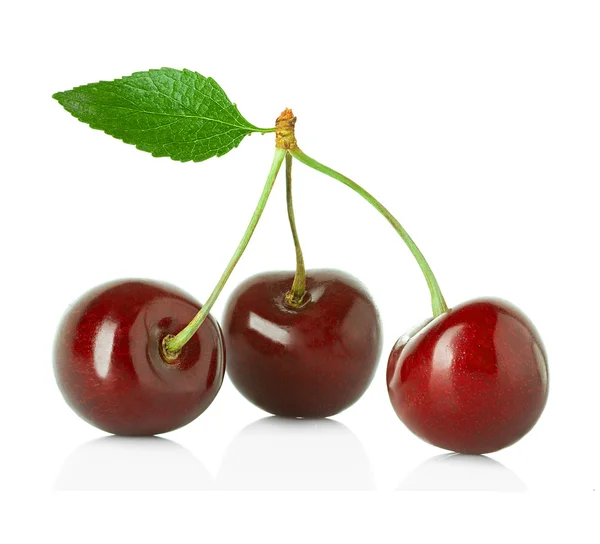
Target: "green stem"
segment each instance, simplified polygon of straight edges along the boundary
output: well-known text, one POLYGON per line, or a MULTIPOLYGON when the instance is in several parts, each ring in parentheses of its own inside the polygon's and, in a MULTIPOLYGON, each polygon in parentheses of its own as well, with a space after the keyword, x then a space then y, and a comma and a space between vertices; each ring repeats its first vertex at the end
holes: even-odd
POLYGON ((379 201, 363 188, 342 174, 322 164, 303 153, 298 147, 289 151, 292 156, 308 166, 337 180, 348 186, 360 195, 385 217, 406 244, 417 261, 422 271, 428 286, 431 296, 431 301, 434 318, 446 312, 448 308, 435 277, 425 258, 415 243, 402 226, 394 217, 379 201))
POLYGON ((296 226, 293 206, 292 189, 292 157, 289 152, 286 155, 286 191, 287 211, 295 248, 296 254, 296 272, 292 286, 286 297, 286 302, 292 306, 301 306, 304 300, 306 285, 306 273, 303 255, 296 226))
POLYGON ((163 341, 163 356, 169 361, 176 359, 183 346, 193 337, 209 313, 247 246, 263 212, 281 166, 286 155, 286 150, 277 148, 276 149, 271 168, 258 203, 246 230, 238 246, 221 277, 206 302, 198 313, 186 327, 175 336, 167 336, 163 341))

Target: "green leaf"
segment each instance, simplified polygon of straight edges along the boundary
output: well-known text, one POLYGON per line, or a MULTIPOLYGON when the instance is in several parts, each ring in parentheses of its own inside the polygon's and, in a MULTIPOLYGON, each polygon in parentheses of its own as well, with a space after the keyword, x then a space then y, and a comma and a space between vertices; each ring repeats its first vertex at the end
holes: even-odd
POLYGON ((112 81, 103 81, 78 87, 71 90, 57 93, 52 96, 68 111, 83 122, 157 157, 167 156, 178 161, 202 161, 215 156, 221 156, 238 146, 244 137, 253 132, 273 132, 275 128, 261 129, 251 124, 245 119, 216 82, 193 71, 163 68, 134 74, 112 81))

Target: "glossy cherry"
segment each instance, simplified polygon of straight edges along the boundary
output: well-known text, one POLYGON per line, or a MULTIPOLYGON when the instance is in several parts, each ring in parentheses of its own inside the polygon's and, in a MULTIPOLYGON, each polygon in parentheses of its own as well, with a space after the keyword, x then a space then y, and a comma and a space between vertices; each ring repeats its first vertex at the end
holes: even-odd
POLYGON ((400 339, 394 347, 389 358, 387 373, 388 390, 392 404, 398 416, 412 432, 431 444, 460 453, 475 454, 489 453, 511 445, 524 436, 534 425, 543 411, 548 396, 548 370, 546 353, 538 332, 528 318, 517 308, 506 302, 493 299, 479 299, 459 305, 400 339))
POLYGON ((294 277, 293 272, 273 272, 256 275, 238 286, 229 299, 224 313, 223 326, 228 359, 227 372, 235 386, 251 402, 266 411, 279 416, 315 418, 331 416, 347 408, 359 399, 372 381, 381 351, 381 334, 379 316, 373 301, 361 283, 350 275, 335 270, 313 270, 307 272, 305 300, 301 307, 292 307, 285 301, 294 277))
POLYGON ((200 304, 184 292, 170 285, 146 280, 123 280, 104 284, 88 292, 71 306, 61 322, 56 338, 54 353, 54 372, 60 389, 71 408, 86 421, 108 432, 121 435, 152 435, 174 430, 192 421, 210 405, 222 385, 225 361, 223 338, 218 324, 210 315, 174 362, 166 362, 161 355, 161 342, 166 335, 178 333, 200 309, 200 304))

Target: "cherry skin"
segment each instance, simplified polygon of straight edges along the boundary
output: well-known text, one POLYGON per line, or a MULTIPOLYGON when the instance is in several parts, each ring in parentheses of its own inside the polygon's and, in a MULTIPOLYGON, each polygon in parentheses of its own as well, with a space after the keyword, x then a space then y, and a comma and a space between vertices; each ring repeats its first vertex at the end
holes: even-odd
POLYGON ((173 363, 166 362, 161 355, 161 342, 166 335, 178 333, 200 309, 200 304, 184 292, 168 284, 142 280, 119 280, 96 287, 85 294, 69 308, 58 329, 54 351, 54 369, 56 380, 65 399, 74 411, 86 421, 105 431, 120 435, 153 435, 167 432, 185 425, 201 414, 213 401, 223 381, 225 360, 223 337, 218 324, 210 315, 173 363))
POLYGON ((301 308, 287 305, 285 297, 292 284, 294 276, 293 272, 272 272, 256 275, 238 286, 229 299, 224 313, 223 327, 227 352, 227 372, 237 389, 250 401, 267 412, 284 417, 320 418, 336 414, 347 408, 359 399, 372 381, 381 351, 381 330, 378 312, 372 299, 359 281, 344 272, 330 270, 307 271, 305 300, 301 308))
POLYGON ((460 453, 473 454, 489 453, 511 445, 524 436, 535 424, 543 411, 548 395, 548 370, 546 353, 540 337, 532 323, 519 309, 504 301, 493 299, 479 299, 459 305, 401 338, 394 347, 389 358, 387 373, 388 390, 391 402, 398 416, 413 433, 431 444, 460 453))

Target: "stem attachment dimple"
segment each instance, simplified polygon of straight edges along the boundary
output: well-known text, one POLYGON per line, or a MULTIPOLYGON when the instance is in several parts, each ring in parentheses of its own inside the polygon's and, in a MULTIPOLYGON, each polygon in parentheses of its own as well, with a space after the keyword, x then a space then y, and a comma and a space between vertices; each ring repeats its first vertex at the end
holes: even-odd
POLYGON ((356 192, 374 207, 393 227, 405 243, 417 261, 421 269, 426 281, 430 292, 433 315, 437 317, 448 311, 448 308, 436 279, 430 267, 425 258, 415 243, 402 226, 390 212, 371 194, 359 185, 342 174, 322 164, 303 153, 298 147, 290 150, 292 156, 308 166, 341 182, 356 192))
POLYGON ((201 309, 188 325, 175 336, 169 335, 163 341, 161 348, 162 355, 166 362, 172 363, 178 356, 182 348, 195 334, 209 313, 246 248, 263 212, 276 179, 277 175, 286 155, 286 150, 276 148, 272 164, 260 198, 251 219, 243 236, 221 277, 206 302, 201 309))
POLYGON ((295 216, 293 207, 292 188, 292 157, 289 152, 286 155, 286 196, 288 216, 296 253, 296 271, 292 286, 285 296, 285 302, 290 306, 298 308, 304 304, 306 293, 306 271, 303 256, 295 221, 295 216))

